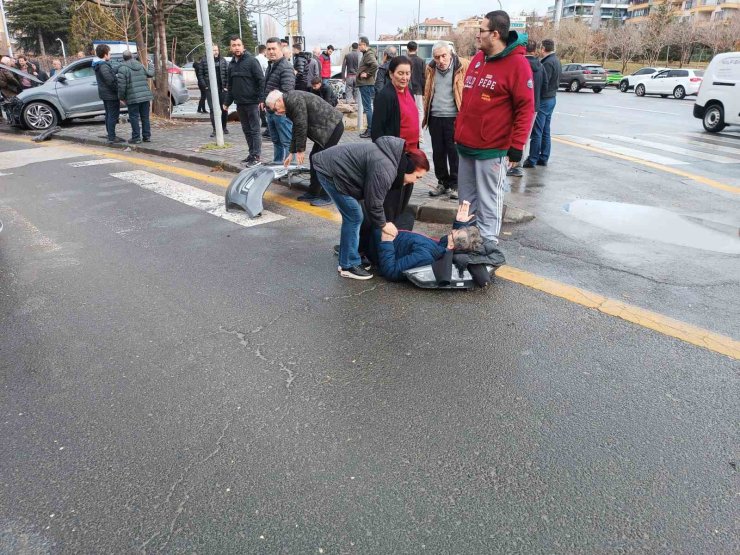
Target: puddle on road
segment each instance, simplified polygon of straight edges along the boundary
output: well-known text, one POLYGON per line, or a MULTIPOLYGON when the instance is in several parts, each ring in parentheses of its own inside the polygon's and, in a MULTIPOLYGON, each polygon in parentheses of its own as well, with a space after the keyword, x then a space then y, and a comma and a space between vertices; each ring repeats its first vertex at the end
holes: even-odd
POLYGON ((609 231, 675 245, 728 254, 740 254, 740 238, 737 234, 737 227, 719 222, 711 222, 695 216, 677 214, 664 209, 646 206, 595 200, 576 200, 564 206, 565 212, 582 221, 609 231))

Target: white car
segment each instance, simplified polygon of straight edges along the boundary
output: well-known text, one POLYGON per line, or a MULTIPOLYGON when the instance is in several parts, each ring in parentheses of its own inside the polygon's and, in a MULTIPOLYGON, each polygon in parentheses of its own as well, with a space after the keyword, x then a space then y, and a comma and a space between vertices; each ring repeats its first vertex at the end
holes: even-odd
POLYGON ((634 89, 637 83, 649 78, 657 72, 662 71, 669 68, 655 67, 644 67, 629 75, 623 77, 619 84, 619 90, 624 93, 634 89))
POLYGON ((705 130, 716 133, 722 131, 726 125, 740 125, 740 72, 740 52, 731 52, 716 55, 712 60, 705 73, 706 78, 701 85, 693 110, 693 115, 697 118, 702 119, 705 130))
POLYGON ((689 95, 696 95, 698 92, 703 79, 704 70, 688 69, 668 69, 656 73, 649 78, 641 81, 635 87, 635 93, 637 96, 654 95, 659 95, 664 98, 671 96, 677 99, 682 99, 689 95))

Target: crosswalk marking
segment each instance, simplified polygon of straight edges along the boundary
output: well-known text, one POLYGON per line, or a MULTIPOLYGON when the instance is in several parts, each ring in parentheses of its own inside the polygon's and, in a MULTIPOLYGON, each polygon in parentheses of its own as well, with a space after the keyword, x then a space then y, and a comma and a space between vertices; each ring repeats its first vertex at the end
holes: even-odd
POLYGON ((119 160, 107 158, 103 158, 101 159, 95 159, 77 162, 70 162, 69 165, 76 168, 92 166, 111 164, 118 163, 122 162, 119 160))
POLYGON ((187 205, 207 212, 213 215, 245 227, 249 227, 281 220, 286 217, 264 210, 259 218, 251 219, 243 212, 226 212, 224 197, 203 190, 174 180, 141 170, 136 170, 109 174, 113 177, 136 184, 141 187, 187 205))
POLYGON ((713 152, 719 152, 734 155, 736 158, 735 163, 740 163, 740 140, 735 148, 726 146, 722 146, 716 143, 710 141, 712 137, 694 137, 674 136, 659 134, 649 134, 646 136, 655 137, 660 137, 666 141, 692 145, 701 148, 705 148, 709 149, 713 152))
POLYGON ((34 148, 0 152, 0 170, 16 168, 32 163, 80 157, 80 153, 63 147, 46 147, 44 148, 34 148))
POLYGON ((610 135, 597 135, 600 137, 646 147, 652 149, 664 151, 700 159, 707 161, 723 164, 733 164, 740 163, 740 159, 711 154, 700 151, 662 143, 654 141, 650 141, 624 136, 608 134, 610 135))
POLYGON ((571 142, 588 146, 592 146, 634 158, 669 166, 683 165, 687 165, 688 161, 680 160, 646 152, 643 150, 638 150, 600 141, 594 139, 568 135, 558 135, 571 142))
POLYGON ((698 139, 708 140, 715 141, 720 143, 734 146, 740 149, 740 136, 735 137, 726 135, 718 134, 712 134, 704 132, 695 132, 693 135, 698 139))

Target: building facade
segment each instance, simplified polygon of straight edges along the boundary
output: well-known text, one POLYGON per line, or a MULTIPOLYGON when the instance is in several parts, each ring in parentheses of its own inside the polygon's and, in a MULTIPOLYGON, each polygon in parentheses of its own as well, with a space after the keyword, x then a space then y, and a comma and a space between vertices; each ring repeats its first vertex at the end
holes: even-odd
POLYGON ((595 0, 564 0, 548 8, 547 14, 550 21, 573 19, 581 19, 590 24, 593 24, 594 13, 597 13, 600 20, 600 25, 604 25, 611 21, 615 20, 621 23, 628 17, 628 11, 630 4, 625 0, 603 0, 600 3, 595 0), (559 14, 555 11, 559 8, 559 14))
POLYGON ((452 34, 453 24, 441 18, 427 18, 421 23, 410 26, 409 31, 414 37, 431 40, 440 39, 448 36, 452 34))

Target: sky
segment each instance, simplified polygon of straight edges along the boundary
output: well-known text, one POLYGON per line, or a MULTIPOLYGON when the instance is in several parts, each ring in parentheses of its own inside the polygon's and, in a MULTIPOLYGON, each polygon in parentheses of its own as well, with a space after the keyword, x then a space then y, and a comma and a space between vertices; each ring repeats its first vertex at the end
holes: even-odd
MULTIPOLYGON (((303 28, 309 48, 316 45, 324 47, 330 43, 337 47, 347 44, 356 40, 358 32, 358 0, 303 0, 303 28)), ((418 0, 365 0, 365 34, 373 40, 376 34, 395 33, 399 27, 405 27, 415 22, 417 18, 418 0), (376 26, 376 5, 377 7, 377 27, 376 26)), ((441 17, 454 24, 461 19, 499 9, 498 1, 485 3, 471 0, 421 0, 420 19, 441 17)), ((502 7, 511 15, 517 15, 523 10, 530 12, 535 9, 541 15, 546 14, 547 7, 554 4, 554 0, 501 0, 502 7)), ((282 34, 284 29, 278 27, 277 31, 282 34)))

